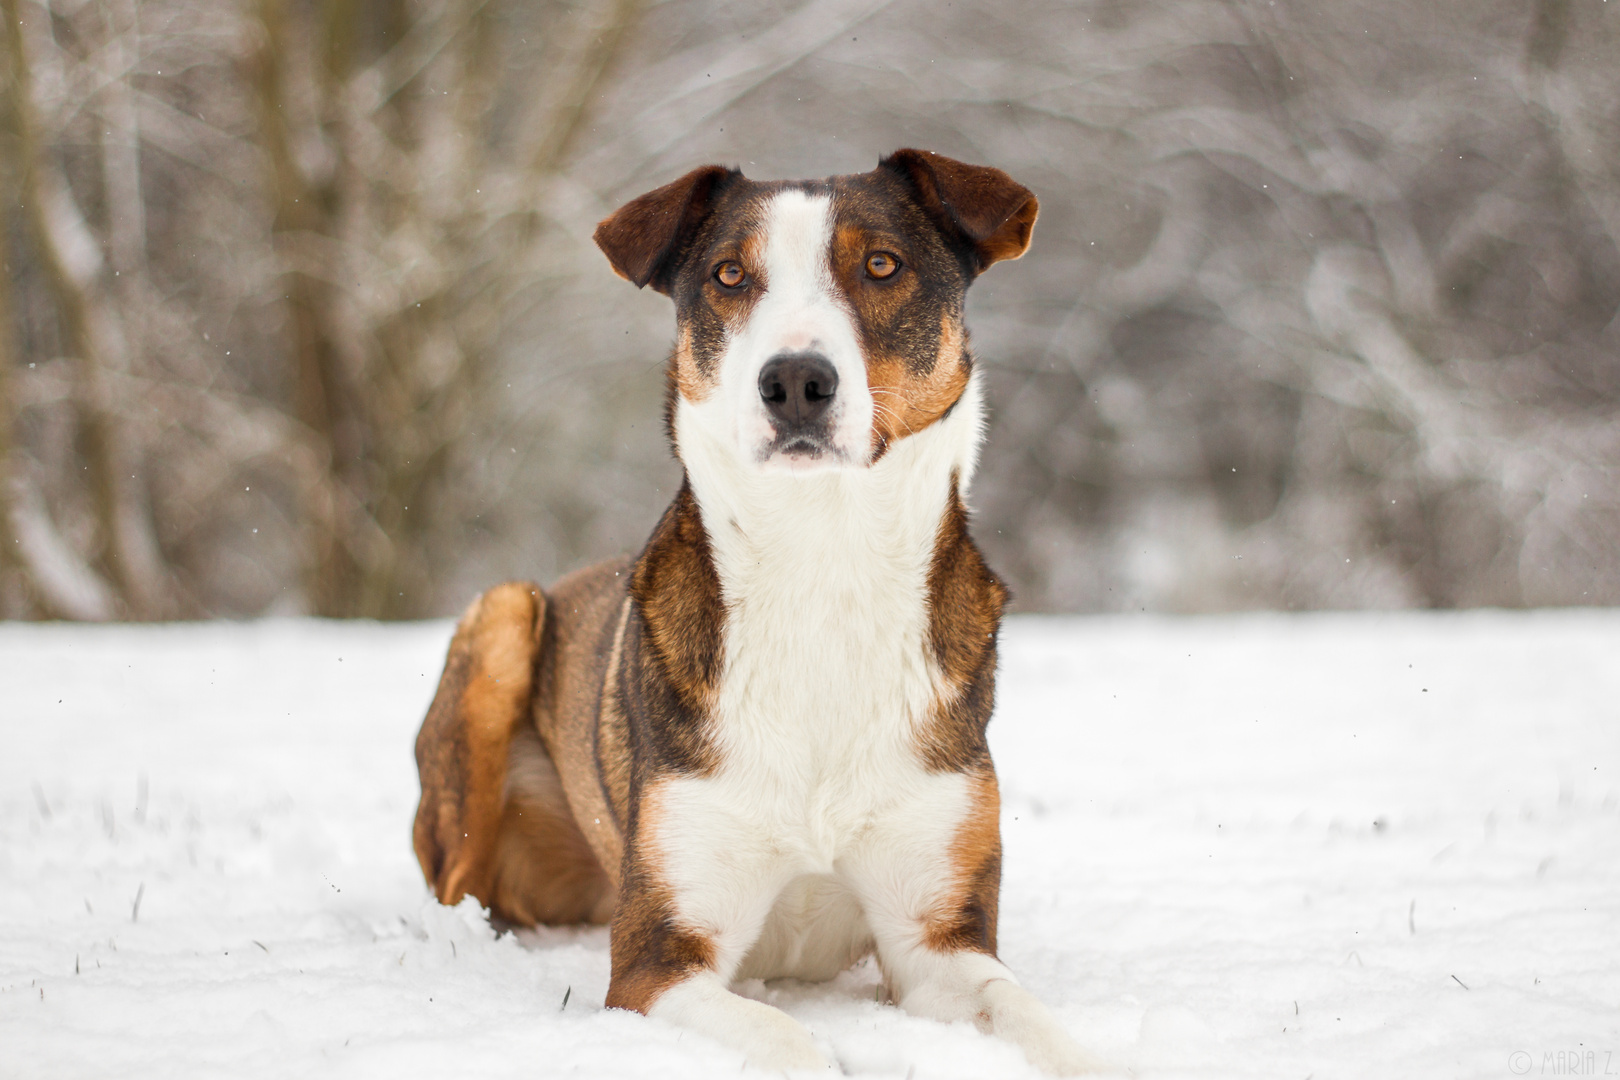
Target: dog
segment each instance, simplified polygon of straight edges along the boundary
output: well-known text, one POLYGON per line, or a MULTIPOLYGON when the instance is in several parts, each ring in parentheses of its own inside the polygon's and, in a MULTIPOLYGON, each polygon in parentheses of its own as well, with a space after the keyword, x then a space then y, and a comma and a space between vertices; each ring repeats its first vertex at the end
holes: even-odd
POLYGON ((874 953, 891 998, 909 1014, 965 1022, 1014 1042, 1040 1070, 1071 1075, 1093 1066, 1059 1022, 996 957, 1001 848, 998 787, 985 735, 993 701, 998 627, 1007 594, 969 535, 965 498, 983 433, 982 393, 963 320, 966 289, 981 272, 1028 249, 1038 198, 1002 171, 903 148, 866 173, 805 182, 753 182, 734 169, 708 165, 631 201, 600 223, 593 237, 620 277, 673 299, 678 330, 667 368, 667 428, 685 480, 639 555, 576 572, 547 589, 511 582, 480 595, 461 619, 415 748, 422 788, 413 841, 425 878, 446 905, 470 895, 512 924, 611 922, 611 979, 605 1005, 665 1019, 740 1050, 750 1064, 774 1069, 829 1068, 807 1029, 782 1011, 730 991, 733 979, 827 979, 874 953))

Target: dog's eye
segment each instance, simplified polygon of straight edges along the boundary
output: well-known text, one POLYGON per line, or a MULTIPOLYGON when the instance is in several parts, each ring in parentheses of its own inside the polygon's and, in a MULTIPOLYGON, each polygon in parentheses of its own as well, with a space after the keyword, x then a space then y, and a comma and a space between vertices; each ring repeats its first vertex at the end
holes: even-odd
POLYGON ((733 289, 739 287, 746 281, 747 276, 743 268, 737 263, 732 261, 722 262, 715 272, 715 278, 722 286, 733 289))
POLYGON ((886 252, 876 252, 868 257, 865 267, 867 273, 872 279, 881 280, 892 277, 900 267, 899 260, 894 256, 886 252))

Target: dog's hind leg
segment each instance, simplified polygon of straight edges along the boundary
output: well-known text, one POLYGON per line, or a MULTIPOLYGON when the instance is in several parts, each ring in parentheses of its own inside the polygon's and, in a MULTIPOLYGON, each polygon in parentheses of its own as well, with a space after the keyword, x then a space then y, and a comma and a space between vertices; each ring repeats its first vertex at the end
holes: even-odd
POLYGON ((522 924, 606 923, 611 919, 616 892, 572 815, 558 772, 532 724, 524 723, 513 737, 510 748, 503 813, 495 845, 491 892, 486 900, 493 911, 510 922, 522 924))
POLYGON ((414 847, 425 877, 442 903, 454 904, 470 893, 486 904, 491 903, 497 844, 503 820, 510 745, 519 728, 529 723, 532 688, 545 620, 545 599, 537 585, 509 582, 483 593, 469 608, 458 625, 435 696, 416 740, 416 756, 422 789, 413 832, 414 847))
POLYGON ((509 582, 481 595, 458 624, 434 700, 417 738, 416 753, 422 788, 412 839, 424 874, 441 903, 454 904, 470 894, 511 923, 607 922, 612 910, 613 888, 573 819, 555 767, 535 731, 531 691, 545 641, 546 597, 536 585, 509 582))

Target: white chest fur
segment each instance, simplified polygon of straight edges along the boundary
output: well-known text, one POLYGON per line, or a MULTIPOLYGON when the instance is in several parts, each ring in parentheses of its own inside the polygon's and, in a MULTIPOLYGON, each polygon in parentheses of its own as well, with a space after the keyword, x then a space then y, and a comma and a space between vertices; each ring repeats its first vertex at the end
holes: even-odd
POLYGON ((656 794, 656 826, 677 907, 685 919, 721 937, 722 952, 742 953, 752 942, 725 930, 758 925, 783 887, 804 875, 845 878, 846 863, 874 858, 869 846, 907 835, 923 849, 943 852, 968 806, 962 777, 927 772, 917 754, 915 732, 937 699, 940 676, 928 640, 928 575, 954 475, 963 487, 971 474, 983 420, 976 378, 950 416, 898 444, 869 470, 826 470, 802 477, 750 470, 676 411, 677 438, 710 538, 727 612, 723 672, 713 719, 720 764, 713 776, 667 781, 656 794))

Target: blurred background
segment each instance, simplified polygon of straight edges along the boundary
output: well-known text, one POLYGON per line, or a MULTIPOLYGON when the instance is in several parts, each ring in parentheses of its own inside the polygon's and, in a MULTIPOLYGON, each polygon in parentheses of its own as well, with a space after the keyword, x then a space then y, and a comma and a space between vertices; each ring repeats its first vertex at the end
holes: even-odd
POLYGON ((288 613, 395 618, 445 614, 505 576, 542 579, 641 543, 680 479, 661 430, 662 365, 673 331, 667 300, 618 281, 588 239, 595 222, 623 201, 706 161, 737 164, 757 179, 862 171, 902 144, 1003 167, 1042 198, 1031 254, 992 271, 971 292, 970 320, 989 389, 990 434, 973 496, 979 539, 1025 610, 1084 611, 1620 604, 1620 4, 1599 0, 1081 0, 802 0, 780 3, 499 0, 0 0, 0 618, 158 619, 288 613))

